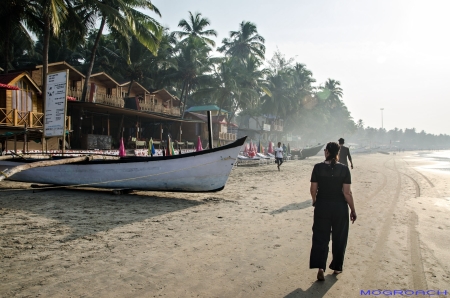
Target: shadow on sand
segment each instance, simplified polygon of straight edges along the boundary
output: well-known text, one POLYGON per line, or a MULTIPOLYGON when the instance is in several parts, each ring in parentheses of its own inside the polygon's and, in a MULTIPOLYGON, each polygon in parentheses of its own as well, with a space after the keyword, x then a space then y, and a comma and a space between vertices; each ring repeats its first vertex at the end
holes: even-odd
POLYGON ((292 210, 299 210, 311 207, 311 200, 306 200, 306 201, 298 203, 293 203, 285 206, 277 210, 275 210, 269 213, 272 215, 278 214, 292 210))
POLYGON ((325 277, 325 281, 317 281, 312 284, 308 289, 304 290, 300 288, 297 289, 285 296, 284 298, 301 298, 308 297, 319 298, 324 296, 338 280, 336 275, 332 274, 330 275, 326 275, 325 277))
MULTIPOLYGON (((37 229, 43 232, 52 232, 69 228, 71 233, 66 234, 64 238, 58 240, 64 242, 90 235, 98 232, 105 231, 151 218, 190 208, 205 203, 198 201, 168 196, 164 197, 154 196, 155 193, 143 192, 116 196, 112 195, 110 190, 62 189, 35 192, 29 191, 9 191, 1 192, 0 199, 0 207, 11 216, 15 213, 21 212, 20 220, 17 224, 28 226, 33 230, 37 229), (36 227, 36 216, 44 217, 54 222, 45 225, 36 227)), ((2 236, 19 237, 12 232, 2 236)))

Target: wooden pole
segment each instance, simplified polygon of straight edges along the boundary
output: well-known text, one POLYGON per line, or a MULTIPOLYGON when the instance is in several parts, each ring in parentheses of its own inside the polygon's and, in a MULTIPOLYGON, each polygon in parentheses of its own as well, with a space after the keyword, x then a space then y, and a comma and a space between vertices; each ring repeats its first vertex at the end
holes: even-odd
POLYGON ((121 137, 123 137, 123 125, 124 119, 124 115, 123 113, 119 127, 118 134, 118 141, 120 142, 121 137))
POLYGON ((41 167, 45 167, 57 165, 74 163, 83 161, 87 161, 92 160, 93 156, 80 156, 82 157, 77 157, 57 160, 47 161, 42 161, 30 163, 25 164, 14 167, 10 169, 7 169, 2 172, 0 172, 0 181, 2 181, 7 178, 9 178, 13 175, 22 171, 33 168, 41 167))
POLYGON ((25 132, 24 137, 23 150, 22 154, 24 154, 26 152, 27 140, 27 125, 25 122, 25 132))
POLYGON ((212 122, 211 111, 207 111, 208 127, 208 132, 209 144, 209 148, 212 149, 213 147, 212 143, 213 143, 212 125, 212 122))

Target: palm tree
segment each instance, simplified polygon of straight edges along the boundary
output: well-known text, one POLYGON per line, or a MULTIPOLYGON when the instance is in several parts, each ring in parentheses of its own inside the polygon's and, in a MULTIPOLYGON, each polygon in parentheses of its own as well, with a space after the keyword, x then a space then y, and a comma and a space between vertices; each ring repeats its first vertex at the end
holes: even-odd
POLYGON ((7 74, 11 66, 11 61, 15 55, 11 56, 15 50, 14 46, 20 44, 21 50, 27 50, 32 51, 34 42, 25 27, 25 23, 37 31, 37 28, 41 26, 40 20, 36 17, 38 13, 35 6, 30 1, 22 0, 15 1, 5 1, 0 7, 0 18, 4 24, 0 28, 0 34, 4 37, 3 42, 4 40, 3 46, 0 50, 4 58, 4 70, 7 74))
POLYGON ((226 38, 222 40, 223 46, 219 48, 218 47, 218 51, 224 53, 229 56, 238 57, 242 59, 247 58, 252 55, 257 57, 262 60, 264 60, 265 53, 264 38, 258 34, 256 26, 254 23, 244 21, 240 23, 240 27, 239 31, 230 31, 230 38, 226 38))
POLYGON ((108 26, 111 33, 118 38, 117 41, 121 48, 129 49, 130 41, 129 36, 133 36, 149 50, 156 55, 159 43, 163 30, 160 24, 152 18, 138 11, 137 8, 142 8, 150 10, 161 16, 158 9, 148 0, 129 0, 125 1, 111 0, 102 1, 100 0, 87 0, 85 6, 92 11, 90 16, 93 21, 98 17, 101 19, 100 26, 97 32, 93 46, 82 94, 82 101, 86 100, 87 89, 89 80, 94 66, 96 51, 105 26, 108 26))
POLYGON ((321 92, 319 95, 320 99, 328 100, 329 104, 332 108, 334 107, 340 102, 343 95, 343 90, 340 86, 340 82, 332 79, 328 79, 325 83, 325 85, 320 87, 321 92))
POLYGON ((177 49, 179 54, 176 56, 178 70, 171 76, 182 82, 181 94, 180 98, 182 102, 181 108, 182 108, 181 114, 184 116, 185 108, 186 110, 188 96, 194 88, 199 85, 199 80, 206 77, 208 75, 204 75, 211 71, 211 62, 210 56, 211 48, 201 39, 191 36, 184 42, 179 44, 177 49))
POLYGON ((287 116, 294 113, 298 110, 298 106, 294 105, 292 85, 293 81, 292 77, 289 72, 285 71, 281 71, 275 74, 273 73, 268 76, 269 86, 272 96, 264 95, 262 99, 263 100, 262 107, 263 112, 276 116, 278 118, 286 120, 287 116))
POLYGON ((183 31, 176 31, 173 33, 184 40, 188 37, 192 36, 193 37, 197 37, 201 39, 206 43, 214 47, 216 43, 208 36, 217 36, 217 32, 211 29, 205 30, 205 27, 209 26, 210 22, 207 18, 203 18, 201 13, 197 12, 193 15, 189 10, 189 19, 187 20, 183 19, 179 22, 178 27, 182 27, 183 31))

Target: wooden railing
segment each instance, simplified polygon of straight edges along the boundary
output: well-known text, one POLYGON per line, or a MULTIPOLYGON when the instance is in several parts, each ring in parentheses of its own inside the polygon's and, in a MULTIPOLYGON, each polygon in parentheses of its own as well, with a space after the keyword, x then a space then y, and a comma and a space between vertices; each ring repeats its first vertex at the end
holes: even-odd
POLYGON ((82 90, 74 88, 68 88, 68 94, 66 95, 76 98, 77 101, 81 101, 82 91, 82 90))
POLYGON ((179 116, 180 115, 180 111, 179 108, 175 107, 170 108, 165 108, 164 106, 160 105, 155 105, 151 103, 139 103, 141 110, 142 111, 157 112, 167 114, 179 116))
MULTIPOLYGON (((178 107, 167 108, 161 105, 150 103, 142 103, 141 101, 140 105, 141 111, 157 112, 160 113, 178 116, 180 116, 180 108, 178 107)), ((95 102, 98 103, 116 107, 124 107, 124 101, 122 97, 115 96, 97 92, 95 96, 95 102)), ((81 101, 82 90, 73 88, 68 88, 68 96, 74 97, 77 101, 81 101)), ((87 93, 89 96, 89 87, 87 93)))
MULTIPOLYGON (((21 127, 25 127, 25 124, 29 128, 44 128, 44 113, 27 111, 18 111, 17 109, 7 110, 4 108, 0 108, 0 126, 21 127)), ((71 130, 71 117, 66 115, 66 129, 71 130)))
POLYGON ((18 111, 17 109, 7 110, 4 108, 0 108, 0 126, 24 127, 25 125, 29 128, 43 128, 44 115, 43 113, 26 111, 18 111))
POLYGON ((281 125, 272 125, 271 128, 272 131, 283 131, 283 126, 281 125))
POLYGON ((232 133, 229 133, 219 132, 219 139, 225 140, 229 140, 233 141, 237 139, 237 135, 232 133))
MULTIPOLYGON (((95 95, 95 103, 98 103, 116 107, 124 107, 124 101, 122 97, 115 96, 97 92, 95 95)), ((68 88, 68 96, 74 97, 77 101, 81 101, 82 94, 82 90, 73 88, 68 88)), ((88 87, 87 95, 89 98, 89 90, 90 88, 88 87)))
POLYGON ((120 107, 124 108, 124 101, 122 97, 119 97, 105 94, 99 93, 97 93, 96 96, 95 102, 111 106, 120 107))

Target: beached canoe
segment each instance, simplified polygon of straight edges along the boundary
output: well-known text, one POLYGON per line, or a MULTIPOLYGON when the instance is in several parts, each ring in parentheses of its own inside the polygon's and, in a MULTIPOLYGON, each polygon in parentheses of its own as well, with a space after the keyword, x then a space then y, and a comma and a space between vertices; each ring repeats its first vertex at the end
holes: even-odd
POLYGON ((324 144, 319 144, 319 145, 307 148, 305 148, 298 150, 292 149, 291 151, 291 155, 297 155, 298 157, 298 159, 305 159, 305 158, 317 155, 319 152, 324 146, 324 144))
MULTIPOLYGON (((80 186, 104 188, 161 191, 206 192, 223 190, 241 148, 245 141, 246 137, 224 146, 201 151, 171 156, 145 157, 123 157, 117 160, 109 159, 103 159, 28 169, 8 177, 8 180, 33 183, 39 183, 66 186, 80 186)), ((0 160, 0 171, 26 163, 35 162, 37 160, 12 159, 14 160, 0 160)))

